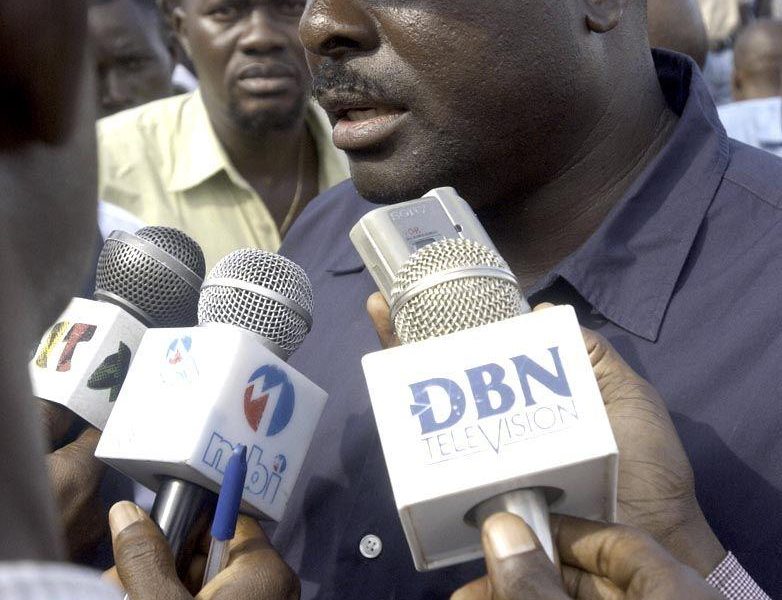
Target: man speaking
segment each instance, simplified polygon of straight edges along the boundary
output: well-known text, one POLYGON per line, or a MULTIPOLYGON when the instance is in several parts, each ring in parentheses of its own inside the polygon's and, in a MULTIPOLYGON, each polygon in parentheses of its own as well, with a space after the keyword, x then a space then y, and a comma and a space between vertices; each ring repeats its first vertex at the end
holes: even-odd
MULTIPOLYGON (((311 0, 299 28, 315 78, 315 94, 334 124, 334 142, 349 155, 353 181, 332 189, 308 206, 281 249, 311 275, 317 300, 314 330, 291 363, 332 393, 314 442, 320 451, 311 457, 274 541, 301 577, 303 597, 431 598, 445 596, 483 571, 482 563, 416 574, 397 516, 359 363, 360 356, 379 347, 364 311, 364 299, 376 288, 347 238, 348 231, 373 204, 413 199, 438 186, 454 186, 472 205, 498 249, 521 282, 532 305, 545 301, 573 304, 583 325, 599 331, 664 397, 694 471, 698 500, 692 490, 688 460, 651 464, 646 471, 620 473, 619 516, 626 523, 643 528, 703 577, 735 566, 735 557, 772 596, 782 594, 780 503, 782 499, 782 415, 778 401, 778 357, 782 355, 782 336, 777 325, 778 290, 782 287, 782 166, 777 159, 727 139, 699 70, 683 55, 648 51, 645 1, 635 0, 444 1, 311 0)), ((635 443, 649 441, 656 433, 639 419, 617 435, 635 443)))

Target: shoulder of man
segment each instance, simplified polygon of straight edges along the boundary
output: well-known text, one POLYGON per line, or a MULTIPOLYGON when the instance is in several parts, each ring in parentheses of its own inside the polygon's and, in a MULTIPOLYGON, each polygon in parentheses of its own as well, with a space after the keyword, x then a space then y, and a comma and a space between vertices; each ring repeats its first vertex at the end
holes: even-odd
POLYGON ((98 120, 97 125, 98 148, 102 159, 104 154, 123 153, 135 150, 148 150, 149 145, 160 145, 170 140, 172 132, 185 105, 192 98, 193 92, 158 100, 135 107, 98 120))
POLYGON ((97 123, 97 132, 99 195, 102 199, 118 204, 136 214, 138 202, 151 202, 154 198, 143 198, 139 196, 148 194, 150 185, 155 189, 162 188, 165 178, 173 168, 172 158, 176 156, 177 132, 182 128, 182 114, 190 102, 194 101, 193 94, 189 93, 155 101, 100 119, 97 123))

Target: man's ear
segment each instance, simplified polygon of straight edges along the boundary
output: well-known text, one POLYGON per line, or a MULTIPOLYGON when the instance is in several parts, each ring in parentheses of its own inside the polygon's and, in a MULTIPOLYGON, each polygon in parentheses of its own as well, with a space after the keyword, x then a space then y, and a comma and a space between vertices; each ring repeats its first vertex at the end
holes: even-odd
POLYGON ((581 0, 586 14, 586 24, 589 30, 596 33, 605 33, 615 28, 620 21, 624 12, 628 0, 581 0))
POLYGON ((192 55, 187 34, 186 17, 184 8, 180 5, 174 7, 171 12, 171 26, 175 36, 179 44, 186 54, 188 58, 192 61, 192 55))

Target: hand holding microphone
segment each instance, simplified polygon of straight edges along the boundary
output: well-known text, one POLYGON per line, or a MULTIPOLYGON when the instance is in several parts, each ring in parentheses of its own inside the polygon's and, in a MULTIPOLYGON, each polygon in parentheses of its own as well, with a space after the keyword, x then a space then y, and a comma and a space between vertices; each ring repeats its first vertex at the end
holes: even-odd
MULTIPOLYGON (((595 332, 582 328, 582 334, 619 450, 618 505, 618 521, 649 533, 678 559, 705 576, 723 559, 726 553, 706 522, 696 500, 691 467, 663 401, 651 385, 632 370, 606 339, 595 332)), ((390 318, 389 305, 379 292, 368 298, 367 309, 384 348, 400 345, 390 318)), ((544 304, 535 307, 535 311, 544 310, 552 305, 544 304)))
POLYGON ((548 559, 534 533, 518 516, 500 512, 488 518, 482 530, 482 540, 487 565, 488 575, 465 586, 451 596, 451 600, 666 600, 717 600, 724 597, 711 587, 693 570, 680 563, 646 534, 625 526, 592 522, 572 517, 552 515, 552 529, 562 565, 562 577, 548 559))
MULTIPOLYGON (((619 522, 638 528, 650 534, 674 556, 704 577, 725 557, 725 551, 708 526, 696 501, 692 471, 664 403, 652 386, 631 369, 608 342, 600 334, 581 328, 585 343, 619 450, 618 509, 619 522)), ((380 293, 375 293, 367 300, 367 308, 384 349, 400 344, 393 328, 387 303, 380 293)), ((535 311, 544 310, 552 305, 543 304, 535 307, 535 311)))
POLYGON ((116 566, 106 573, 106 577, 124 588, 130 600, 193 600, 215 600, 223 598, 234 600, 297 600, 299 596, 299 580, 271 545, 258 523, 250 517, 239 516, 235 536, 230 543, 230 553, 227 567, 201 589, 202 572, 208 546, 208 536, 204 537, 183 583, 178 577, 173 555, 167 541, 156 524, 141 509, 129 502, 119 502, 110 511, 110 521, 116 566))

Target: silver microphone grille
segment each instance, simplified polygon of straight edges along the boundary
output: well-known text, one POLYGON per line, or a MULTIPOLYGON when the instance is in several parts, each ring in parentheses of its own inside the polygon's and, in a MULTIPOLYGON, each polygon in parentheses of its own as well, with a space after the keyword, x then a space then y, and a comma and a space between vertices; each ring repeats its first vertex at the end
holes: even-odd
POLYGON ((215 265, 204 282, 198 304, 198 324, 219 323, 237 326, 258 334, 265 339, 269 348, 285 360, 301 345, 312 324, 313 297, 311 284, 304 270, 292 261, 277 254, 258 249, 241 249, 233 252, 222 259, 215 265))
POLYGON ((185 233, 173 228, 157 226, 150 226, 140 229, 134 234, 118 231, 112 232, 107 239, 99 256, 96 277, 95 298, 119 305, 150 327, 176 327, 196 325, 198 294, 205 272, 204 256, 199 245, 185 233))
POLYGON ((425 246, 410 256, 397 273, 391 293, 391 313, 396 332, 402 344, 415 342, 487 324, 520 315, 529 310, 516 280, 505 261, 494 251, 470 239, 446 239, 425 246))

